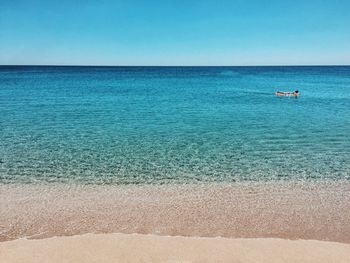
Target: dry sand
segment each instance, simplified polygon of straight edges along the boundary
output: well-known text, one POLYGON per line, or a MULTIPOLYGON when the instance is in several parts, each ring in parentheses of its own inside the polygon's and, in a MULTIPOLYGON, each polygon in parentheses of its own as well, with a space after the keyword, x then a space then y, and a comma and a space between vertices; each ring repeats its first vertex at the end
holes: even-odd
POLYGON ((299 183, 267 183, 151 186, 94 186, 72 185, 0 185, 0 242, 0 263, 21 262, 25 263, 106 262, 291 262, 318 262, 350 263, 350 182, 299 183))
POLYGON ((247 262, 272 263, 276 262, 293 263, 301 262, 330 263, 350 263, 350 244, 332 242, 308 240, 289 240, 268 238, 256 239, 203 238, 187 237, 177 237, 131 234, 87 234, 78 236, 66 237, 55 237, 46 239, 34 240, 22 239, 0 243, 0 254, 1 262, 12 263, 18 263, 22 262, 29 263, 55 263, 82 262, 86 263, 119 262, 247 262))

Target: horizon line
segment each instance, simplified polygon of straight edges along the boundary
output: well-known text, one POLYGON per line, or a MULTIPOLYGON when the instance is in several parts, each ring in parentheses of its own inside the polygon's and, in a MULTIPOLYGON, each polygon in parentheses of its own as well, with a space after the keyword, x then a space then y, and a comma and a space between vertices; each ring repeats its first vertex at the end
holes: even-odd
POLYGON ((113 65, 93 64, 0 64, 0 67, 9 67, 14 66, 12 67, 21 66, 29 66, 48 67, 52 66, 53 67, 311 67, 311 66, 315 67, 340 66, 338 67, 347 66, 345 67, 350 66, 350 64, 288 64, 282 65, 284 64, 266 65, 211 65, 113 65))

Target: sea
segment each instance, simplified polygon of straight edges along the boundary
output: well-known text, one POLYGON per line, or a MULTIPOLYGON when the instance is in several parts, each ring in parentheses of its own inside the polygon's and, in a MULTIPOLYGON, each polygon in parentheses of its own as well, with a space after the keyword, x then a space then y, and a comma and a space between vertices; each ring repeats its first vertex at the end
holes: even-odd
POLYGON ((328 180, 335 181, 350 180, 350 66, 202 67, 114 67, 92 66, 0 66, 0 184, 20 183, 29 184, 53 183, 100 184, 189 184, 219 182, 321 181, 328 180), (278 91, 300 91, 300 97, 277 97, 274 93, 278 91))

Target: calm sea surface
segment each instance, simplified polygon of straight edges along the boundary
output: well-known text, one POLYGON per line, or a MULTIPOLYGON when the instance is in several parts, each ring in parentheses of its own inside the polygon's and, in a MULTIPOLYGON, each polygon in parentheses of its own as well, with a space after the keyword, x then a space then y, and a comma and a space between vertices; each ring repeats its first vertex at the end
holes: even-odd
POLYGON ((46 182, 112 183, 174 183, 291 180, 350 180, 350 67, 30 67, 12 67, 0 66, 0 183, 21 182, 25 183, 46 182), (290 91, 299 89, 301 94, 300 98, 278 97, 274 95, 275 90, 290 91))

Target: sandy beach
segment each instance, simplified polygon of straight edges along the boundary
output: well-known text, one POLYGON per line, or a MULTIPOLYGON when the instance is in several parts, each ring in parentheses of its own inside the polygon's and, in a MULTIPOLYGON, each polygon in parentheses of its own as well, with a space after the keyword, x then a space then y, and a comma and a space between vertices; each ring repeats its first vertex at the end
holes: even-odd
POLYGON ((62 184, 30 185, 16 184, 0 185, 0 240, 4 241, 22 238, 46 238, 56 236, 78 235, 90 233, 99 233, 152 234, 169 236, 253 238, 309 239, 350 243, 350 182, 306 182, 294 183, 290 182, 174 185, 84 185, 62 184))
POLYGON ((332 262, 343 263, 350 262, 350 244, 343 244, 334 242, 297 240, 297 241, 270 238, 266 239, 244 239, 177 237, 131 234, 89 234, 80 236, 51 238, 38 240, 30 240, 22 239, 0 243, 0 253, 2 262, 11 263, 17 263, 21 262, 32 263, 51 262, 55 263, 82 262, 88 263, 99 262, 247 262, 271 263, 283 262, 287 263, 304 262, 327 263, 332 262))
POLYGON ((10 263, 15 262, 37 263, 43 262, 224 262, 350 262, 350 183, 340 182, 292 182, 215 184, 177 185, 109 185, 90 185, 56 184, 30 185, 16 184, 0 185, 0 253, 2 262, 10 263))

